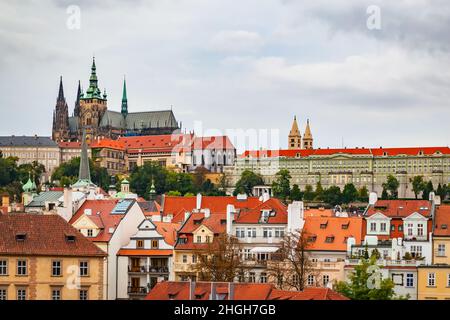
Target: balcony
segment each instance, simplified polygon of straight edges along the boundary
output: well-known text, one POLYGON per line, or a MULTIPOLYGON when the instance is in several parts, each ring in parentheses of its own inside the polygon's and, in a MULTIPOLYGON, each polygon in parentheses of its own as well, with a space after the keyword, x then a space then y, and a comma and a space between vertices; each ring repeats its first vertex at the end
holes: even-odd
MULTIPOLYGON (((425 260, 388 260, 382 259, 377 261, 378 266, 389 266, 393 267, 398 266, 406 266, 415 267, 423 265, 425 265, 425 260)), ((358 265, 360 261, 359 259, 347 259, 346 262, 347 265, 358 265)))
POLYGON ((169 273, 169 268, 166 266, 147 266, 143 265, 145 266, 128 266, 128 272, 130 273, 134 273, 153 274, 165 274, 169 273))
POLYGON ((131 296, 145 296, 147 295, 149 291, 147 287, 135 287, 129 286, 128 289, 128 294, 131 296))

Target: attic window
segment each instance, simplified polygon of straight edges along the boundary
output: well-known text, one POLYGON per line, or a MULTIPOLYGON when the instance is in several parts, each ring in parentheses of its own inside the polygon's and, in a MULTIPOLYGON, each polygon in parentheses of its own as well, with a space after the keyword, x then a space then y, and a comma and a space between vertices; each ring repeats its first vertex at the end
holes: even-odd
POLYGON ((351 223, 346 223, 348 224, 342 224, 341 227, 343 230, 347 230, 349 228, 349 224, 351 223))
POLYGON ((75 237, 76 239, 75 235, 66 235, 65 237, 67 242, 75 242, 75 237))
POLYGON ((16 234, 16 241, 25 241, 26 239, 26 233, 20 233, 16 234))
POLYGON ((315 236, 312 236, 308 237, 308 242, 315 242, 317 238, 317 236, 313 235, 315 236))
POLYGON ((324 223, 321 223, 320 226, 321 229, 326 229, 327 227, 328 222, 324 223))
POLYGON ((447 224, 442 224, 441 229, 446 230, 448 228, 447 224))
POLYGON ((221 219, 220 223, 223 225, 227 223, 227 220, 225 219, 221 219))
POLYGON ((335 238, 334 236, 330 236, 326 237, 325 243, 326 242, 327 243, 333 243, 335 238))
POLYGON ((193 221, 195 225, 197 225, 201 224, 201 223, 203 219, 194 219, 193 221))
POLYGON ((168 294, 169 300, 174 300, 177 294, 175 293, 170 293, 168 294))

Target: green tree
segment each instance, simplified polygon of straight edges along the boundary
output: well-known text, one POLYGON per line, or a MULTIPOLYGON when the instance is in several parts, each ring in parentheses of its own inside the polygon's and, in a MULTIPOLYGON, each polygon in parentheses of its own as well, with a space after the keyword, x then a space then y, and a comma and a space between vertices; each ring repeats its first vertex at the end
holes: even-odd
POLYGON ((293 201, 301 201, 303 197, 303 195, 298 185, 296 184, 294 184, 291 190, 290 195, 290 200, 293 201))
POLYGON ((388 200, 389 198, 388 192, 387 192, 386 188, 383 187, 381 198, 383 200, 388 200))
POLYGON ((318 182, 317 182, 315 190, 315 196, 314 200, 321 201, 323 200, 324 190, 320 181, 318 182))
POLYGON ((346 204, 357 200, 358 198, 358 191, 354 185, 353 183, 347 183, 344 187, 342 194, 342 202, 346 204))
POLYGON ((432 181, 430 180, 425 186, 423 190, 422 197, 424 200, 428 200, 429 198, 429 194, 434 191, 434 189, 432 181))
POLYGON ((181 196, 181 193, 178 191, 170 191, 166 194, 169 196, 181 196))
POLYGON ((284 169, 283 169, 276 173, 276 179, 273 183, 272 185, 272 189, 274 197, 278 198, 284 201, 286 201, 290 194, 290 182, 291 176, 288 170, 284 169))
MULTIPOLYGON (((59 181, 59 186, 67 186, 76 182, 78 178, 80 162, 80 158, 76 157, 67 162, 62 163, 59 167, 56 168, 51 177, 53 181, 59 181)), ((110 183, 110 177, 106 169, 101 167, 91 159, 89 159, 89 163, 91 175, 92 182, 106 190, 110 183)))
POLYGON ((340 188, 337 186, 330 186, 330 187, 325 190, 324 190, 322 198, 323 198, 323 201, 333 206, 337 205, 342 203, 342 194, 340 188))
POLYGON ((358 191, 358 200, 364 202, 368 202, 369 196, 369 192, 366 186, 362 186, 358 191))
POLYGON ((315 194, 311 185, 306 185, 305 188, 303 195, 303 199, 306 201, 312 201, 314 198, 315 194))
POLYGON ((234 195, 236 195, 240 193, 244 193, 250 196, 252 195, 253 189, 255 186, 262 185, 264 184, 263 177, 262 179, 261 175, 257 174, 252 171, 248 170, 244 170, 241 175, 241 177, 237 182, 235 188, 234 195))
POLYGON ((399 181, 392 175, 388 175, 387 178, 386 182, 382 184, 383 188, 386 189, 387 192, 389 192, 389 198, 392 199, 397 199, 398 197, 398 189, 400 185, 399 181))
POLYGON ((414 193, 416 199, 418 199, 418 197, 419 193, 423 191, 425 187, 425 183, 423 179, 423 176, 419 175, 420 176, 415 176, 412 178, 410 178, 410 181, 412 185, 412 189, 414 193))
POLYGON ((404 299, 404 297, 396 297, 394 290, 394 282, 390 279, 383 279, 376 265, 376 258, 375 256, 369 259, 361 259, 360 264, 356 265, 353 272, 349 278, 349 282, 341 281, 336 285, 336 291, 353 300, 381 300, 404 299))

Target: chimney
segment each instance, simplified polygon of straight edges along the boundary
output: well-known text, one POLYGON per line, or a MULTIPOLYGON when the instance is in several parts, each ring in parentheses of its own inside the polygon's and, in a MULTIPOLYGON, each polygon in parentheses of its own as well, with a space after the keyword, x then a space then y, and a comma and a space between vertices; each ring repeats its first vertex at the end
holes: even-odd
POLYGON ((369 205, 373 205, 371 206, 375 205, 376 201, 377 203, 378 197, 376 192, 371 192, 369 195, 369 205))
POLYGON ((230 205, 227 205, 226 224, 226 231, 228 235, 231 235, 232 233, 232 225, 234 218, 235 207, 233 205, 229 204, 230 205))
POLYGON ((186 211, 184 215, 184 221, 187 221, 189 218, 191 214, 190 212, 186 211))
POLYGON ((192 278, 189 283, 189 287, 190 291, 189 294, 189 300, 195 300, 195 291, 196 283, 192 281, 192 278))
POLYGON ((216 284, 215 282, 211 282, 211 286, 210 299, 208 300, 217 300, 216 288, 216 284))
POLYGON ((69 219, 72 217, 73 213, 73 192, 71 188, 70 187, 68 188, 64 188, 64 202, 63 204, 66 209, 68 213, 68 217, 69 219))
POLYGON ((287 231, 288 233, 292 233, 302 229, 304 224, 304 205, 302 201, 294 201, 293 203, 289 204, 288 209, 288 222, 287 231))
POLYGON ((228 298, 228 300, 234 300, 234 284, 233 282, 229 282, 228 298))
POLYGON ((196 209, 199 210, 201 209, 202 201, 202 197, 201 193, 199 193, 197 194, 196 203, 196 209))

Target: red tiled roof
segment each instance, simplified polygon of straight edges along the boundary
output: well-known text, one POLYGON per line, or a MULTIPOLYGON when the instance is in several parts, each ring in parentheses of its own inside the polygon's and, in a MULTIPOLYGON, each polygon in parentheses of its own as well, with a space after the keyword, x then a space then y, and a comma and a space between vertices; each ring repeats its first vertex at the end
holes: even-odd
POLYGON ((167 249, 169 250, 151 249, 120 249, 117 254, 119 256, 170 256, 173 254, 173 250, 167 249))
POLYGON ((429 217, 431 212, 431 203, 426 200, 378 200, 375 205, 370 207, 367 211, 367 216, 369 217, 379 212, 388 217, 399 217, 403 218, 408 216, 416 212, 421 214, 426 217, 429 217))
POLYGON ((263 210, 270 210, 276 214, 269 216, 267 223, 272 224, 287 224, 287 208, 279 199, 271 198, 248 211, 247 210, 240 213, 235 219, 235 223, 252 223, 259 223, 261 218, 261 214, 263 210))
POLYGON ((347 246, 346 239, 352 237, 356 239, 356 244, 360 244, 362 240, 363 227, 363 219, 360 217, 305 217, 305 224, 304 228, 305 232, 308 237, 315 237, 315 241, 308 242, 307 250, 318 251, 347 251, 347 246), (330 242, 326 242, 327 238, 332 238, 330 242))
POLYGON ((87 217, 102 230, 97 236, 89 239, 95 242, 107 242, 111 239, 112 235, 109 231, 110 228, 116 228, 124 216, 124 214, 110 214, 116 205, 120 201, 117 199, 112 200, 86 200, 83 204, 73 216, 70 220, 69 223, 73 225, 84 213, 86 209, 91 209, 92 215, 88 215, 87 217))
MULTIPOLYGON (((226 213, 227 205, 232 204, 237 209, 251 209, 261 204, 259 198, 255 197, 248 197, 247 200, 239 200, 235 197, 221 196, 202 196, 202 202, 201 207, 209 209, 213 213, 226 213)), ((196 197, 165 196, 163 203, 163 215, 166 216, 170 214, 173 215, 173 222, 181 222, 184 218, 184 214, 186 211, 191 212, 196 208, 196 197)))
POLYGON ((173 246, 174 245, 176 241, 177 231, 181 226, 181 224, 179 223, 159 222, 153 221, 155 222, 151 222, 156 226, 157 232, 163 236, 166 243, 173 246))
MULTIPOLYGON (((234 295, 231 300, 347 300, 349 299, 327 288, 306 288, 303 292, 276 290, 273 284, 243 283, 232 283, 234 295)), ((212 286, 211 282, 201 282, 193 283, 195 286, 193 293, 193 297, 190 297, 190 282, 160 282, 152 289, 145 299, 150 300, 209 300, 211 292, 212 286)), ((230 283, 215 283, 216 293, 222 295, 225 300, 229 300, 229 293, 230 283)))
POLYGON ((75 256, 79 257, 90 256, 106 256, 106 254, 69 224, 64 219, 57 215, 12 214, 0 215, 0 255, 29 255, 52 256, 75 256), (25 240, 19 242, 15 237, 19 234, 25 234, 25 240), (73 242, 68 241, 67 236, 74 236, 75 238, 73 242))
POLYGON ((129 153, 135 152, 140 150, 144 150, 141 152, 169 152, 178 151, 178 148, 186 146, 191 144, 193 136, 190 134, 174 134, 172 135, 161 135, 147 136, 125 137, 121 137, 117 140, 122 142, 129 153))
POLYGON ((450 154, 450 147, 411 147, 407 148, 355 148, 333 149, 293 150, 270 150, 246 151, 240 156, 245 158, 248 157, 256 158, 269 157, 297 157, 320 156, 327 156, 337 154, 368 155, 376 157, 383 156, 393 156, 406 155, 415 156, 423 154, 424 156, 428 156, 441 153, 442 154, 450 154))
POLYGON ((91 144, 91 148, 106 148, 118 150, 123 150, 125 149, 125 145, 123 141, 119 140, 105 139, 98 139, 100 140, 96 140, 91 144))
POLYGON ((450 205, 441 205, 436 209, 435 216, 435 223, 434 236, 440 236, 449 237, 450 235, 450 205))
POLYGON ((334 211, 331 209, 324 209, 320 208, 318 209, 305 209, 304 212, 304 217, 319 217, 323 216, 330 217, 334 216, 334 211))
POLYGON ((234 150, 235 148, 228 136, 211 136, 207 137, 198 137, 194 139, 193 144, 193 149, 196 150, 200 150, 198 149, 204 150, 208 149, 225 150, 234 150))

